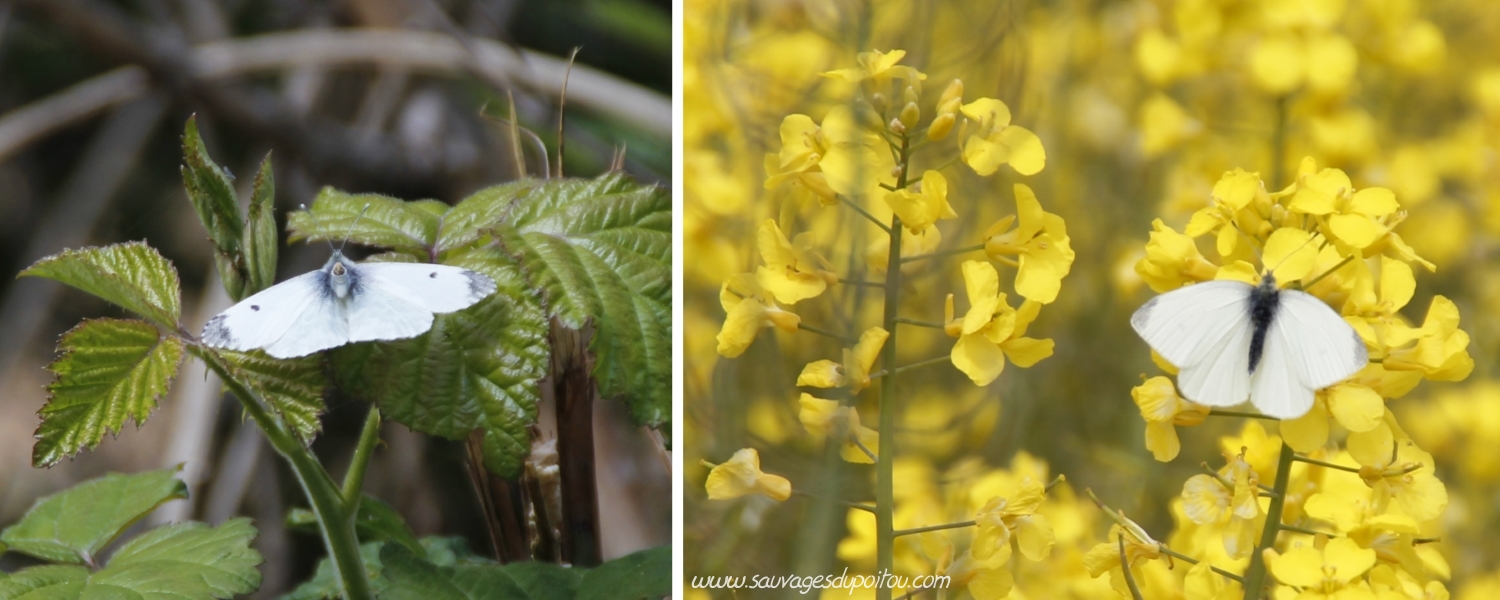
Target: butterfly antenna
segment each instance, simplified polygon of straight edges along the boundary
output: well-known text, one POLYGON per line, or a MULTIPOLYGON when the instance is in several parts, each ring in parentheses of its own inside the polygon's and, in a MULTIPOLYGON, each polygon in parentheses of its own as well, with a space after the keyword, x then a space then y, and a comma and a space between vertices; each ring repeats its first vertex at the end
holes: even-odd
MULTIPOLYGON (((305 204, 300 204, 298 208, 304 212, 321 228, 321 221, 316 214, 311 211, 305 204)), ((331 239, 325 238, 325 240, 329 245, 331 251, 337 251, 332 244, 331 239)))
POLYGON ((363 207, 351 224, 344 239, 341 243, 338 250, 341 252, 347 243, 359 221, 372 205, 368 203, 363 206, 363 207))

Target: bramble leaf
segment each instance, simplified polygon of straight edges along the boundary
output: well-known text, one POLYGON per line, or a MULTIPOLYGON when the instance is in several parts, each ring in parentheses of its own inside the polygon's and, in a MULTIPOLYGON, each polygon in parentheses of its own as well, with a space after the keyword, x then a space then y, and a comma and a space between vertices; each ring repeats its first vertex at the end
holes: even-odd
POLYGON ((463 247, 481 239, 487 229, 499 223, 519 204, 527 201, 531 192, 538 186, 538 182, 531 180, 522 180, 483 189, 464 199, 443 215, 434 244, 435 252, 439 254, 463 247))
MULTIPOLYGON (((420 542, 411 531, 402 517, 394 508, 380 499, 367 495, 363 495, 355 523, 357 537, 362 542, 381 542, 392 541, 403 545, 414 552, 425 552, 420 542)), ((312 511, 304 508, 295 508, 287 514, 287 524, 290 528, 314 534, 319 532, 316 516, 312 511)))
POLYGON ((43 277, 67 284, 125 308, 169 330, 176 330, 180 312, 180 282, 174 267, 154 249, 142 242, 129 242, 103 247, 92 247, 65 251, 38 261, 19 275, 43 277))
MULTIPOLYGON (((274 284, 279 248, 279 234, 274 213, 274 176, 271 163, 271 156, 268 152, 252 185, 251 198, 247 212, 243 240, 243 260, 245 264, 247 279, 243 295, 247 297, 274 284)), ((236 301, 244 299, 237 296, 236 301)))
POLYGON ((245 291, 245 285, 249 276, 241 249, 241 240, 244 229, 231 176, 212 160, 200 135, 195 116, 188 119, 183 138, 183 154, 185 163, 182 172, 185 190, 214 246, 216 263, 227 292, 236 300, 248 295, 245 291))
POLYGON ((310 209, 292 212, 288 217, 289 241, 304 240, 341 242, 346 239, 353 243, 394 249, 423 260, 430 260, 428 251, 436 237, 442 214, 449 210, 449 205, 433 200, 405 201, 377 194, 349 194, 326 187, 319 192, 310 209))
POLYGON ((323 398, 328 385, 320 356, 314 355, 289 359, 273 359, 260 350, 245 352, 220 349, 215 351, 237 370, 237 379, 257 392, 281 414, 304 442, 309 443, 321 432, 320 416, 326 409, 323 398))
POLYGON ((114 588, 134 592, 130 596, 149 599, 212 598, 225 599, 255 591, 261 583, 261 574, 256 567, 264 558, 249 545, 258 533, 248 518, 234 518, 216 527, 199 522, 174 523, 152 530, 130 540, 112 556, 107 566, 89 578, 88 587, 102 591, 114 588))
POLYGON ((0 532, 0 538, 13 550, 51 561, 74 564, 91 564, 101 550, 130 525, 148 514, 164 502, 188 497, 185 483, 176 478, 177 467, 131 475, 109 474, 38 500, 17 523, 0 532))
POLYGON ((494 261, 477 262, 463 255, 447 263, 478 270, 496 280, 498 291, 470 309, 437 315, 430 332, 407 340, 353 344, 332 351, 335 381, 346 394, 377 403, 385 417, 423 432, 452 439, 465 439, 476 428, 483 429, 486 467, 505 477, 519 477, 522 460, 529 453, 530 441, 527 427, 537 420, 538 380, 546 373, 548 357, 546 342, 548 327, 537 300, 513 267, 498 267, 494 261))
POLYGON ((663 597, 672 594, 672 549, 669 544, 643 550, 612 560, 585 572, 578 587, 577 600, 632 600, 663 597))
MULTIPOLYGON (((390 582, 381 595, 383 600, 527 600, 542 598, 565 600, 572 595, 563 595, 563 590, 548 590, 545 596, 533 596, 523 589, 499 566, 439 566, 422 559, 400 545, 388 544, 381 550, 382 576, 390 582)), ((550 565, 558 570, 565 567, 550 565)))
POLYGON ((38 467, 49 466, 83 449, 96 447, 106 433, 117 435, 127 419, 133 419, 138 426, 144 423, 168 388, 182 358, 183 348, 180 338, 162 335, 154 325, 135 320, 98 319, 86 321, 63 336, 60 345, 63 355, 48 367, 57 377, 48 387, 51 397, 39 413, 43 420, 36 433, 37 440, 33 452, 33 464, 38 467))
POLYGON ((552 180, 543 183, 517 205, 507 222, 496 228, 502 252, 518 255, 534 285, 545 289, 550 308, 575 330, 592 318, 597 331, 590 348, 597 358, 595 374, 604 397, 623 397, 637 423, 660 428, 671 416, 671 329, 672 209, 670 195, 662 188, 636 184, 623 175, 610 175, 592 180, 552 180))
MULTIPOLYGON (((473 565, 491 565, 492 561, 472 553, 462 537, 427 537, 419 540, 419 548, 428 563, 440 566, 473 565)), ((340 597, 338 580, 334 575, 331 562, 325 557, 319 561, 313 577, 285 596, 282 600, 334 600, 340 597)), ((388 545, 406 548, 406 545, 383 542, 364 543, 360 547, 360 555, 371 583, 371 590, 380 597, 391 582, 382 576, 383 566, 381 558, 382 549, 388 545)))

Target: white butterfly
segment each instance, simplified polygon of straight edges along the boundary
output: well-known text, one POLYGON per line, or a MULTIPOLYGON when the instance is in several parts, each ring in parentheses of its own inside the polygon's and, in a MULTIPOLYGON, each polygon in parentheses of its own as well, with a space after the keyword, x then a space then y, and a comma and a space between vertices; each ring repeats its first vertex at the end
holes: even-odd
POLYGON ((242 351, 262 349, 275 358, 294 358, 353 342, 403 339, 417 336, 431 329, 435 313, 447 313, 467 308, 496 291, 496 283, 489 277, 468 269, 437 264, 386 262, 356 264, 345 257, 337 249, 322 268, 277 284, 255 294, 207 321, 201 339, 210 346, 242 351))
POLYGON ((1161 356, 1179 369, 1178 386, 1184 397, 1199 404, 1218 407, 1235 405, 1249 399, 1262 414, 1280 419, 1300 418, 1312 407, 1316 391, 1347 379, 1367 364, 1368 354, 1361 337, 1329 306, 1310 294, 1294 290, 1278 290, 1273 276, 1268 272, 1258 286, 1227 280, 1198 283, 1159 295, 1142 306, 1131 318, 1132 327, 1161 356))

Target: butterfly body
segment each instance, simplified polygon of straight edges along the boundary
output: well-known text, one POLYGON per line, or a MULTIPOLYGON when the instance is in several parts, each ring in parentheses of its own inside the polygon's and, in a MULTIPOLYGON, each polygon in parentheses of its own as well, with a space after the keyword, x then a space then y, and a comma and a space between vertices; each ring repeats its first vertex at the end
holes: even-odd
POLYGON ((474 304, 496 291, 495 282, 483 274, 463 268, 434 264, 388 262, 357 264, 336 250, 322 268, 277 284, 251 296, 211 319, 204 327, 202 340, 210 346, 242 351, 262 349, 275 358, 294 358, 353 342, 403 339, 417 336, 431 329, 435 314, 457 311, 474 304))
POLYGON ((1300 417, 1311 408, 1316 391, 1349 378, 1367 363, 1367 353, 1362 340, 1337 312, 1317 298, 1298 290, 1282 290, 1268 273, 1257 286, 1239 281, 1209 281, 1180 288, 1155 297, 1131 316, 1132 327, 1161 356, 1179 369, 1178 388, 1186 399, 1209 406, 1231 406, 1249 400, 1264 414, 1283 419, 1300 417))

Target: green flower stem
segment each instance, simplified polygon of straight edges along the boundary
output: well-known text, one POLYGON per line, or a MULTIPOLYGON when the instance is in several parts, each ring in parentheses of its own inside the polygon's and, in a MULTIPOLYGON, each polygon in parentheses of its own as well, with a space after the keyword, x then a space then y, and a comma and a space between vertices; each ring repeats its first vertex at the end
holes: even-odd
POLYGON ((1315 285, 1325 278, 1338 270, 1350 262, 1351 262, 1354 257, 1353 255, 1346 257, 1336 265, 1314 278, 1306 282, 1301 285, 1302 289, 1306 289, 1315 285))
POLYGON ((798 330, 828 337, 845 342, 856 342, 857 339, 846 336, 822 329, 804 324, 798 324, 798 330))
POLYGON ((945 328, 944 324, 919 320, 904 318, 899 318, 895 320, 897 323, 916 326, 937 329, 943 329, 945 328))
POLYGON ((1314 530, 1286 524, 1282 524, 1281 529, 1285 531, 1289 531, 1311 535, 1322 535, 1331 538, 1338 537, 1338 534, 1314 530))
POLYGON ((1211 408, 1208 415, 1215 416, 1249 418, 1253 418, 1265 420, 1279 420, 1272 417, 1256 413, 1224 410, 1216 408, 1211 408))
POLYGON ((374 597, 359 553, 354 524, 355 512, 347 509, 338 486, 323 468, 314 454, 268 406, 264 400, 233 375, 232 368, 214 351, 190 340, 189 350, 217 374, 240 401, 246 412, 260 427, 273 448, 287 460, 307 497, 316 518, 340 586, 341 595, 348 600, 368 600, 374 597))
POLYGON ((935 531, 962 528, 974 526, 977 524, 973 519, 968 521, 958 522, 915 528, 910 529, 896 530, 893 535, 897 537, 935 531))
POLYGON ((984 250, 985 244, 979 244, 968 246, 952 249, 900 258, 901 263, 905 263, 960 254, 977 251, 984 250))
POLYGON ((792 489, 792 495, 816 499, 825 500, 841 504, 850 508, 872 513, 876 512, 875 507, 871 505, 834 498, 830 498, 800 490, 792 489))
POLYGON ((381 423, 380 409, 372 405, 368 413, 352 460, 344 479, 342 490, 342 496, 346 510, 353 512, 357 511, 360 503, 363 479, 375 446, 379 441, 379 431, 381 423))
MULTIPOLYGON (((1165 545, 1160 545, 1159 550, 1164 554, 1196 566, 1201 561, 1177 552, 1169 548, 1165 545)), ((1243 585, 1244 579, 1238 575, 1210 565, 1210 569, 1214 572, 1229 579, 1239 582, 1243 585)))
MULTIPOLYGON (((877 573, 889 573, 893 571, 895 534, 893 517, 894 507, 894 452, 882 451, 877 458, 876 475, 877 573)), ((888 368, 896 362, 897 334, 896 321, 898 317, 902 272, 899 266, 888 269, 885 289, 883 323, 890 335, 882 349, 882 364, 888 368)), ((894 439, 896 428, 896 370, 892 371, 881 379, 878 432, 882 440, 894 439)), ((903 228, 899 216, 893 214, 888 228, 889 238, 888 256, 891 263, 900 263, 903 228)), ((906 187, 909 162, 909 138, 902 136, 897 185, 898 189, 906 187)), ((876 600, 892 600, 893 589, 881 587, 876 590, 876 600)))
MULTIPOLYGON (((837 196, 839 201, 859 214, 881 229, 890 232, 891 228, 877 219, 877 218, 854 202, 842 195, 837 196)), ((899 252, 899 248, 896 248, 897 253, 891 256, 900 256, 899 252)))
POLYGON ((1251 555, 1251 562, 1245 576, 1244 600, 1257 600, 1262 597, 1267 581, 1267 569, 1264 558, 1264 552, 1274 547, 1278 534, 1281 529, 1281 520, 1292 462, 1296 456, 1295 452, 1290 446, 1283 443, 1278 461, 1274 485, 1275 495, 1271 498, 1261 539, 1251 555))
MULTIPOLYGON (((879 371, 870 375, 871 380, 887 377, 889 375, 899 374, 907 371, 950 361, 951 357, 948 355, 944 355, 902 366, 890 371, 885 370, 879 371)), ((894 331, 891 336, 894 337, 894 331)))
POLYGON ((1299 455, 1294 455, 1293 460, 1327 468, 1359 474, 1361 469, 1328 462, 1299 455))
POLYGON ((1123 533, 1117 536, 1117 544, 1118 552, 1121 563, 1121 568, 1128 588, 1131 594, 1133 600, 1144 600, 1143 596, 1136 583, 1125 551, 1123 533))

